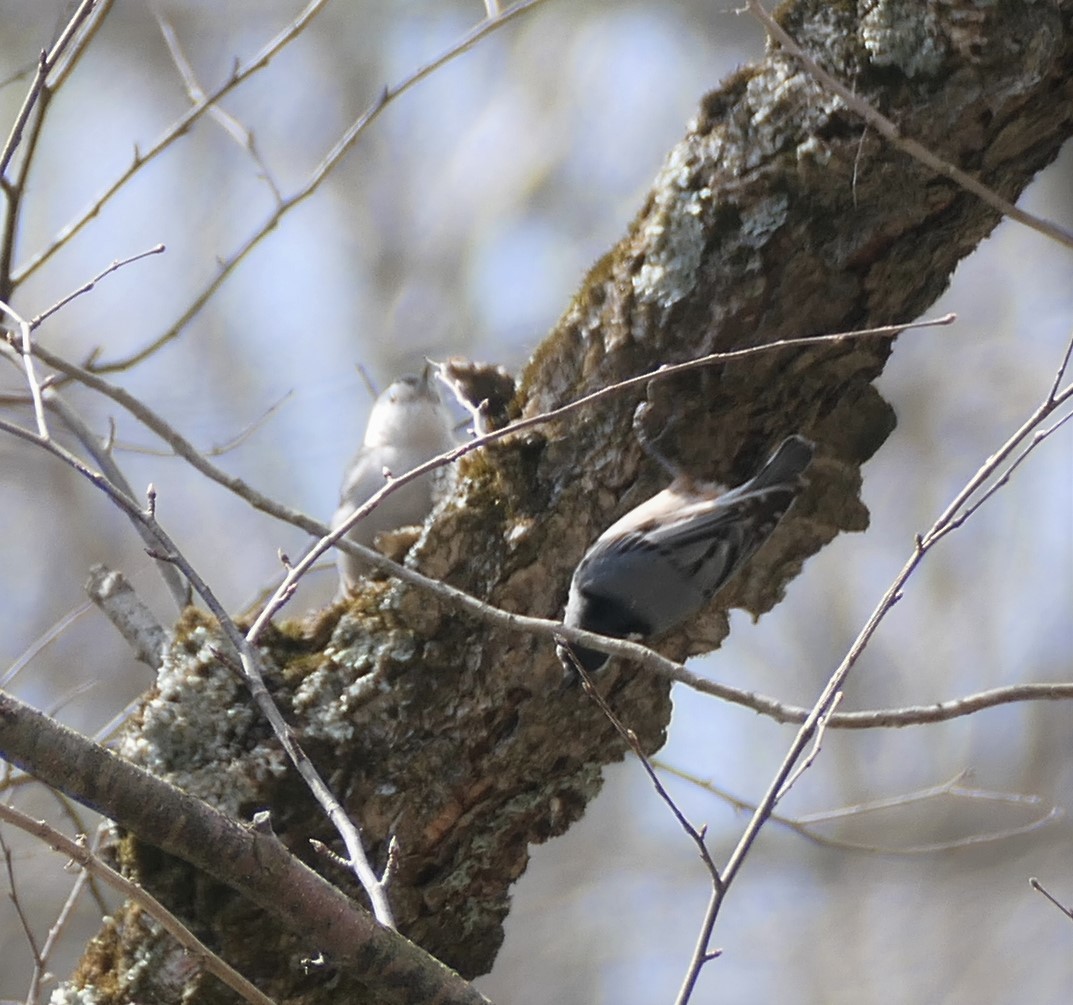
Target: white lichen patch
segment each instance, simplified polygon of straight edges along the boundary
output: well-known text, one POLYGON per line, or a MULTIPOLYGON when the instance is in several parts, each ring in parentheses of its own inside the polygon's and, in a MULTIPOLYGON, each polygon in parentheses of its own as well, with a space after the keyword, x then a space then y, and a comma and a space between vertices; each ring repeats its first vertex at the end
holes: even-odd
POLYGON ((69 983, 65 982, 57 986, 52 992, 49 999, 49 1005, 99 1005, 101 999, 93 985, 78 988, 69 983))
POLYGON ((338 664, 327 664, 306 676, 294 693, 292 706, 300 718, 299 726, 302 736, 328 741, 334 744, 342 744, 352 740, 354 733, 353 720, 356 710, 385 689, 375 676, 368 673, 352 680, 338 664))
POLYGON ((827 165, 831 159, 831 151, 829 146, 814 135, 809 137, 796 147, 796 154, 799 164, 820 167, 827 165))
POLYGON ((844 102, 837 94, 821 86, 811 74, 790 57, 771 60, 768 69, 748 82, 747 93, 752 113, 750 120, 750 141, 743 155, 743 167, 755 168, 804 134, 815 133, 823 127, 834 113, 844 108, 844 102))
POLYGON ((644 262, 632 279, 633 291, 640 301, 667 308, 688 296, 695 287, 705 247, 707 230, 703 217, 710 207, 711 188, 695 185, 695 157, 688 143, 680 143, 670 155, 654 184, 655 203, 639 235, 644 253, 644 262))
POLYGON ((789 205, 789 196, 784 193, 757 200, 749 206, 747 211, 743 213, 739 229, 740 239, 743 244, 753 247, 761 247, 767 243, 773 233, 783 226, 786 221, 789 205))
POLYGON ((930 4, 908 3, 903 0, 872 0, 863 11, 860 24, 860 38, 874 65, 897 68, 908 78, 936 74, 940 69, 946 54, 945 44, 940 35, 937 18, 930 4))
POLYGON ((168 649, 157 677, 157 693, 143 706, 140 727, 124 735, 119 746, 120 754, 225 812, 237 815, 241 804, 255 798, 266 777, 281 775, 286 769, 286 757, 273 736, 255 727, 261 717, 236 672, 224 665, 215 652, 223 642, 205 627, 197 627, 184 635, 181 643, 168 649), (193 653, 188 651, 196 641, 197 647, 193 653))

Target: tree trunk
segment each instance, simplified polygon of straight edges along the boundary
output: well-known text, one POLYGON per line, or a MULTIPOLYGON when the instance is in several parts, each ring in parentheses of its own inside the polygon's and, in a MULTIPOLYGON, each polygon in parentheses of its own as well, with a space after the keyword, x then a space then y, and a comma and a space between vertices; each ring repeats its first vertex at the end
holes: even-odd
MULTIPOLYGON (((621 379, 697 356, 790 338, 912 320, 936 300, 956 266, 998 223, 997 212, 890 144, 779 48, 742 70, 705 98, 622 240, 595 266, 520 380, 516 414, 531 416, 621 379)), ((624 756, 624 745, 594 703, 577 688, 564 687, 551 640, 496 628, 411 586, 378 579, 312 623, 283 623, 265 644, 274 695, 325 778, 361 827, 373 861, 382 869, 392 835, 401 849, 390 895, 402 933, 467 977, 489 971, 502 940, 511 884, 525 871, 530 845, 563 833, 599 791, 603 766, 624 756)), ((783 6, 780 22, 825 68, 926 147, 1011 200, 1055 157, 1073 122, 1073 4, 871 4, 867 12, 816 0, 783 6)), ((698 475, 736 484, 750 475, 780 437, 799 431, 819 445, 805 493, 769 543, 705 612, 656 645, 674 659, 713 649, 728 632, 727 609, 768 612, 806 559, 841 531, 865 529, 859 468, 895 427, 894 413, 873 386, 893 343, 876 338, 766 353, 650 384, 652 426, 666 451, 698 475)), ((603 527, 666 484, 630 431, 638 394, 627 391, 557 424, 529 429, 459 461, 457 487, 408 556, 417 568, 509 611, 558 618, 572 569, 603 527)), ((268 807, 275 832, 298 854, 359 901, 363 894, 345 873, 309 852, 310 837, 340 850, 335 834, 289 766, 232 671, 212 656, 220 637, 203 617, 182 621, 160 682, 124 747, 129 755, 242 819, 268 807)), ((209 944, 280 1002, 403 1002, 408 992, 364 986, 352 972, 297 963, 318 950, 216 881, 128 837, 120 858, 140 881, 183 915, 209 944)), ((212 979, 193 990, 180 954, 128 907, 106 926, 85 957, 77 979, 97 988, 99 1002, 231 1001, 212 979), (134 968, 148 951, 154 965, 134 968)), ((669 683, 615 659, 600 682, 615 710, 649 752, 661 747, 670 715, 669 683)))

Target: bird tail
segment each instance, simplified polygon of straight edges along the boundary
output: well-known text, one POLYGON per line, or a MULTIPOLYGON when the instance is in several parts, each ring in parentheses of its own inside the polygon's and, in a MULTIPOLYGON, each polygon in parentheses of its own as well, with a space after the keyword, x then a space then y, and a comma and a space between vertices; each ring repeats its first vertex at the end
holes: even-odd
POLYGON ((808 466, 814 454, 814 444, 806 438, 795 434, 785 439, 779 446, 765 465, 748 486, 750 491, 760 490, 795 482, 808 466))

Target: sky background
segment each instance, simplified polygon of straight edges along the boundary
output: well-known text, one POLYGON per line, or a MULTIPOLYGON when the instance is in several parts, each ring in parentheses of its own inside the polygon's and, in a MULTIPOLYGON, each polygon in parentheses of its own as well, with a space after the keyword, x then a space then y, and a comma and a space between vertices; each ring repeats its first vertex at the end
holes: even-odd
MULTIPOLYGON (((254 429, 218 462, 269 495, 326 520, 372 401, 357 366, 382 387, 429 356, 460 354, 520 369, 567 305, 588 267, 622 236, 669 149, 682 135, 702 96, 737 66, 763 56, 762 32, 748 19, 706 2, 609 3, 550 0, 388 105, 314 196, 291 210, 165 349, 115 378, 206 450, 254 429)), ((707 968, 696 1002, 1061 1002, 1073 985, 1073 926, 1027 885, 1033 875, 1069 904, 1073 827, 1066 817, 1023 837, 924 855, 893 852, 938 840, 977 837, 1073 806, 1073 722, 1068 704, 1008 706, 934 727, 827 734, 822 754, 783 807, 797 815, 904 794, 970 772, 974 788, 1041 799, 1040 806, 945 796, 824 826, 823 834, 892 850, 882 854, 821 847, 772 825, 744 869, 713 939, 726 953, 707 968)), ((912 543, 1048 390, 1073 324, 1073 254, 1033 232, 1006 222, 960 268, 932 316, 955 310, 956 327, 902 335, 878 386, 897 411, 899 427, 863 472, 870 530, 843 536, 806 564, 781 605, 755 625, 739 611, 722 650, 690 666, 721 681, 809 705, 912 550, 912 543)), ((1020 681, 1073 681, 1073 426, 1058 431, 971 521, 932 552, 869 648, 846 695, 843 709, 925 704, 1020 681)), ((479 987, 499 1003, 646 1003, 674 1000, 702 917, 709 885, 693 850, 633 761, 608 769, 604 794, 566 836, 538 849, 517 888, 500 962, 479 987)), ((167 252, 123 268, 46 322, 40 341, 68 358, 120 359, 166 332, 275 206, 261 167, 220 125, 206 118, 132 178, 89 225, 19 286, 13 306, 32 317, 116 260, 164 243, 167 252)), ((18 674, 11 690, 85 732, 96 732, 152 682, 100 614, 84 607, 83 581, 95 561, 121 568, 165 622, 174 614, 152 564, 112 506, 52 460, 11 440, 0 440, 0 673, 55 625, 78 616, 18 674)), ((26 195, 15 266, 21 269, 181 115, 190 103, 153 13, 168 19, 203 88, 214 87, 297 15, 298 4, 269 1, 119 3, 51 107, 26 195)), ((457 41, 482 16, 480 2, 330 3, 296 41, 222 103, 253 134, 264 165, 285 197, 305 183, 340 134, 381 92, 457 41)), ((102 433, 114 417, 121 464, 134 487, 156 486, 160 518, 230 610, 243 608, 278 572, 277 549, 297 553, 304 536, 257 514, 171 457, 133 419, 76 388, 69 395, 102 433)), ((789 728, 676 688, 674 718, 660 759, 752 800, 760 795, 793 738, 789 728)), ((7 133, 28 86, 23 71, 63 21, 65 3, 5 0, 0 50, 0 132, 7 133)), ((52 853, 10 835, 38 926, 49 925, 70 883, 52 853)), ((716 860, 726 857, 747 817, 695 786, 672 779, 668 785, 696 824, 707 823, 716 860)), ((1024 207, 1073 228, 1073 158, 1068 148, 1020 200, 1024 207)), ((0 907, 0 998, 24 995, 30 955, 11 911, 0 907)), ((294 614, 323 602, 335 587, 327 571, 296 599, 294 614)), ((27 811, 54 814, 55 804, 40 792, 18 795, 27 811)), ((93 932, 93 905, 83 905, 80 931, 93 932)), ((0 376, 2 391, 19 390, 19 373, 0 376)), ((4 415, 27 421, 27 409, 3 404, 4 415)), ((80 948, 73 931, 61 973, 80 948)))

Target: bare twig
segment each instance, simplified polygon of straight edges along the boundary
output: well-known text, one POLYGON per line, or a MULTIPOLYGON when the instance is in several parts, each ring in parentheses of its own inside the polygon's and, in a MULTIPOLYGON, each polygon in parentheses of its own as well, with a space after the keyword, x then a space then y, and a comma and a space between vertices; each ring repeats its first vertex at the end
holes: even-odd
POLYGON ((96 730, 92 737, 94 741, 106 746, 116 739, 120 729, 125 726, 130 718, 145 705, 145 693, 140 693, 133 698, 110 718, 103 726, 96 730))
POLYGON ((827 710, 818 720, 810 750, 798 763, 795 769, 783 783, 775 796, 776 803, 781 801, 785 797, 805 771, 812 765, 818 756, 822 746, 822 741, 832 715, 844 696, 843 692, 839 691, 834 696, 827 710))
POLYGON ((658 795, 669 809, 684 832, 694 843, 714 885, 721 886, 721 879, 718 869, 707 847, 705 839, 705 828, 698 829, 691 823, 663 785, 657 774, 653 765, 641 746, 636 733, 622 723, 598 689, 591 675, 582 665, 571 648, 565 647, 565 651, 581 680, 583 689, 596 703, 604 715, 638 758, 658 795))
POLYGON ((7 76, 0 78, 0 90, 25 78, 36 71, 38 64, 38 59, 36 59, 27 62, 20 67, 13 70, 7 76))
POLYGON ((36 65, 36 71, 29 90, 17 115, 0 156, 0 180, 7 184, 4 176, 14 153, 22 139, 25 127, 34 106, 43 89, 50 67, 46 53, 43 49, 36 65))
POLYGON ((14 680, 44 648, 61 636, 68 627, 93 608, 88 602, 83 602, 65 614, 38 636, 0 676, 0 688, 9 687, 14 680))
MULTIPOLYGON (((1008 484, 1013 473, 1041 443, 1073 418, 1073 412, 1069 412, 1049 426, 1035 431, 1029 442, 991 485, 972 503, 966 506, 956 517, 952 518, 942 533, 945 534, 957 529, 967 520, 996 492, 1008 484)), ((1060 392, 1054 400, 1060 405, 1070 398, 1073 386, 1064 392, 1060 392)))
MULTIPOLYGON (((57 803, 63 816, 70 821, 74 830, 79 833, 87 833, 88 827, 78 808, 68 796, 55 787, 49 787, 45 790, 57 803)), ((15 770, 14 763, 2 759, 0 763, 0 791, 8 792, 38 784, 36 778, 15 770)), ((108 913, 109 908, 97 888, 96 882, 91 879, 90 886, 96 905, 102 915, 108 913)), ((0 688, 0 707, 4 706, 6 693, 0 688)), ((7 738, 8 734, 0 730, 0 738, 7 738)), ((49 722, 42 712, 34 713, 49 722)), ((38 739, 45 738, 42 731, 38 739)))
POLYGON ((182 922, 150 894, 108 866, 88 848, 83 841, 73 841, 43 821, 36 821, 10 806, 0 804, 0 818, 60 852, 140 906, 191 954, 197 959, 202 966, 247 1001, 260 1005, 273 1005, 272 1001, 194 936, 182 922))
MULTIPOLYGON (((48 407, 59 415, 63 422, 93 458, 105 478, 125 496, 133 498, 134 494, 125 477, 101 440, 97 438, 74 409, 52 388, 48 388, 45 395, 48 407)), ((190 588, 172 564, 158 559, 156 565, 159 572, 180 611, 190 604, 191 598, 190 588)), ((156 542, 142 520, 135 518, 132 522, 136 531, 151 551, 156 542)))
POLYGON ((96 687, 98 682, 94 680, 86 680, 73 685, 64 690, 57 696, 53 697, 44 710, 49 716, 55 716, 77 698, 91 691, 96 687))
MULTIPOLYGON (((41 950, 40 961, 35 962, 24 1005, 35 1005, 39 997, 42 983, 49 976, 47 968, 49 958, 67 926, 76 905, 90 877, 90 872, 80 868, 69 892, 55 920, 51 926, 41 950)), ((95 831, 91 854, 97 855, 101 837, 106 826, 102 823, 95 831)))
POLYGON ((25 913, 18 891, 13 864, 13 858, 10 848, 0 832, 0 852, 3 858, 8 884, 9 893, 8 898, 12 905, 34 960, 35 968, 41 966, 42 960, 41 952, 31 924, 25 913))
POLYGON ((223 456, 240 446, 270 420, 294 394, 293 390, 288 390, 236 433, 222 443, 215 443, 205 451, 205 456, 210 457, 223 456))
POLYGON ((52 97, 64 83, 95 35, 112 4, 112 0, 82 0, 49 51, 41 53, 38 63, 38 73, 33 82, 0 157, 0 185, 8 200, 0 243, 0 298, 9 300, 18 284, 12 277, 11 269, 21 215, 21 204, 27 190, 28 179, 52 97), (28 123, 30 129, 14 179, 9 179, 7 172, 16 151, 23 142, 23 131, 28 123))
MULTIPOLYGON (((257 148, 253 133, 225 111, 217 103, 209 104, 208 113, 253 160, 266 183, 270 188, 277 203, 282 202, 282 195, 268 167, 257 148)), ((170 54, 179 72, 194 107, 206 102, 206 94, 198 82, 193 70, 182 49, 172 25, 158 13, 157 21, 170 54)))
POLYGON ((1029 881, 1030 886, 1046 898, 1068 918, 1073 921, 1073 908, 1067 906, 1062 903, 1045 889, 1037 878, 1031 877, 1029 881))
POLYGON ((898 126, 881 114, 870 104, 821 67, 817 61, 807 54, 767 11, 759 0, 747 0, 747 8, 764 26, 770 36, 787 52, 799 60, 816 80, 839 97, 847 108, 855 112, 887 140, 939 175, 946 177, 1002 214, 1068 247, 1073 248, 1073 233, 1051 221, 1036 216, 1015 206, 971 175, 938 156, 924 145, 909 137, 904 136, 898 126))
POLYGON ((1070 366, 1073 361, 1073 336, 1067 342, 1064 355, 1058 366, 1051 386, 1047 396, 1046 401, 1055 402, 1059 394, 1059 389, 1069 370, 1070 366))
MULTIPOLYGON (((0 310, 14 321, 19 330, 20 336, 19 341, 21 358, 33 405, 39 435, 48 438, 49 432, 45 418, 42 397, 42 386, 36 375, 33 358, 30 324, 8 305, 0 300, 0 310)), ((0 349, 7 349, 6 345, 0 342, 0 349)))
POLYGON ((1005 828, 951 839, 903 846, 899 848, 875 847, 874 852, 878 854, 892 854, 904 856, 924 856, 1003 842, 1035 832, 1045 826, 1063 818, 1064 814, 1059 806, 1051 806, 1038 817, 1023 824, 1015 824, 1005 828))
POLYGON ((29 325, 31 330, 35 329, 45 320, 60 310, 76 298, 89 292, 105 277, 127 265, 148 257, 163 253, 166 249, 163 244, 158 244, 149 249, 124 259, 113 260, 111 264, 77 289, 67 294, 55 304, 30 320, 29 325))
POLYGON ((52 440, 34 433, 6 420, 0 419, 0 430, 41 447, 84 477, 100 490, 134 522, 149 532, 155 544, 154 556, 175 564, 192 585, 216 619, 229 642, 238 654, 243 670, 243 677, 261 713, 269 722, 295 767, 338 831, 351 857, 352 868, 369 896, 377 920, 388 927, 394 927, 393 916, 383 883, 367 860, 358 831, 307 756, 265 686, 261 659, 252 641, 244 637, 213 593, 156 520, 154 515, 153 490, 149 491, 149 505, 144 509, 102 473, 91 469, 79 458, 52 440))
MULTIPOLYGON (((309 198, 320 186, 370 124, 375 121, 389 104, 433 73, 470 49, 486 36, 539 5, 546 0, 521 0, 495 17, 484 19, 441 55, 411 73, 393 87, 386 87, 364 113, 347 128, 300 187, 279 202, 263 223, 230 254, 220 260, 216 274, 176 321, 163 333, 141 349, 125 357, 93 367, 100 372, 113 372, 126 369, 140 362, 177 337, 189 322, 197 315, 239 263, 264 239, 278 227, 280 221, 289 211, 309 198)), ((221 91, 206 100, 211 104, 217 100, 221 91)))
POLYGON ((996 489, 1006 484, 1013 471, 1045 440, 1070 419, 1069 413, 1048 427, 1043 429, 1036 428, 1067 402, 1073 400, 1073 382, 1062 388, 1062 383, 1068 372, 1073 354, 1073 334, 1071 334, 1048 391, 1041 403, 1022 425, 973 477, 940 516, 922 544, 928 546, 962 525, 996 489), (993 486, 977 501, 970 505, 969 501, 973 494, 995 474, 999 467, 1027 438, 1028 442, 1012 463, 1001 473, 993 486))
MULTIPOLYGON (((851 729, 902 728, 949 721, 1002 705, 1034 701, 1073 701, 1073 682, 1043 682, 1004 686, 946 701, 896 708, 834 713, 828 720, 828 729, 851 729)), ((659 675, 668 677, 697 691, 749 709, 784 724, 800 724, 807 718, 809 710, 768 696, 742 690, 702 677, 675 663, 645 649, 643 659, 631 654, 627 657, 659 675)))
POLYGON ((258 71, 267 66, 279 51, 302 32, 313 18, 326 6, 328 0, 312 0, 290 23, 247 62, 235 68, 228 79, 207 96, 205 100, 189 110, 168 128, 162 136, 144 151, 136 151, 131 163, 92 203, 81 215, 63 227, 50 244, 14 273, 14 284, 19 284, 39 269, 62 247, 100 213, 106 203, 112 199, 140 169, 157 157, 174 142, 188 132, 195 121, 225 95, 258 71))
MULTIPOLYGON (((202 457, 213 458, 224 456, 239 447, 264 427, 293 395, 293 390, 288 390, 243 427, 221 443, 216 443, 203 449, 194 448, 202 457)), ((127 440, 114 439, 113 446, 114 451, 152 457, 174 457, 176 451, 150 447, 127 440)))
MULTIPOLYGON (((54 787, 48 787, 47 792, 59 807, 62 817, 70 822, 72 830, 78 834, 89 833, 89 824, 81 811, 82 807, 65 793, 54 787)), ((110 906, 105 900, 96 877, 90 876, 89 883, 90 891, 94 902, 102 917, 109 912, 110 906)), ((30 784, 37 784, 37 779, 27 775, 20 774, 20 778, 24 779, 30 784)), ((107 829, 108 823, 99 823, 98 827, 103 826, 107 829)))
MULTIPOLYGON (((775 813, 771 814, 769 821, 792 831, 808 841, 819 846, 862 853, 901 856, 918 856, 1007 840, 1013 837, 1033 832, 1063 817, 1063 810, 1056 805, 1044 806, 1040 796, 964 788, 960 783, 966 773, 962 772, 949 781, 908 793, 824 811, 790 817, 775 813), (893 846, 862 842, 827 836, 817 829, 818 825, 845 818, 861 816, 871 813, 939 798, 944 796, 1005 804, 1011 803, 1041 809, 1041 814, 1024 824, 929 844, 893 846)), ((742 799, 708 780, 656 759, 654 764, 657 768, 691 783, 716 797, 738 811, 755 812, 756 803, 742 799)))
MULTIPOLYGON (((787 780, 824 719, 830 712, 843 689, 847 677, 882 621, 900 598, 906 583, 930 549, 948 533, 964 522, 963 510, 976 490, 995 474, 1004 461, 1029 435, 1073 394, 1073 385, 1057 391, 1073 353, 1073 348, 1067 347, 1058 369, 1058 379, 1052 383, 1043 400, 1027 419, 987 461, 959 493, 925 535, 917 537, 913 551, 903 568, 884 594, 840 665, 832 674, 795 738, 722 871, 724 886, 713 891, 701 929, 700 944, 707 945, 725 895, 778 801, 787 780)), ((676 1005, 683 1005, 690 999, 701 967, 695 958, 687 973, 680 990, 676 1005)), ((1046 437, 1034 437, 1025 450, 1035 449, 1046 437)))
POLYGON ((48 51, 42 51, 34 78, 13 124, 3 149, 0 153, 0 179, 4 176, 16 149, 21 141, 24 129, 31 113, 46 85, 47 77, 92 11, 97 0, 82 0, 58 39, 48 51))

